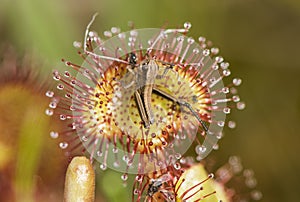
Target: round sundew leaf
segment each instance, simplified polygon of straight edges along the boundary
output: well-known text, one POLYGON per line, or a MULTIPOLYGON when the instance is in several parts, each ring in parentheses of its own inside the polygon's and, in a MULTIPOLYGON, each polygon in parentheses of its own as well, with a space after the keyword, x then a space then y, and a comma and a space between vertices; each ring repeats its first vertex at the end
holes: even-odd
MULTIPOLYGON (((104 38, 99 37, 97 33, 88 31, 95 18, 95 14, 86 30, 86 35, 83 43, 84 51, 80 50, 79 54, 85 61, 80 65, 63 59, 64 64, 78 73, 72 76, 68 71, 61 74, 58 70, 53 71, 53 79, 58 81, 57 89, 65 95, 51 93, 46 95, 52 99, 45 113, 50 116, 58 114, 60 120, 65 122, 66 130, 59 132, 64 140, 60 144, 69 156, 77 149, 88 153, 100 163, 103 170, 107 167, 112 168, 124 173, 135 173, 142 174, 165 168, 169 164, 174 163, 175 155, 184 154, 196 138, 198 143, 203 149, 198 155, 198 160, 206 157, 215 146, 221 135, 226 115, 230 112, 230 108, 226 104, 232 100, 224 91, 223 78, 230 75, 227 64, 221 56, 216 56, 218 51, 211 44, 202 39, 197 43, 191 38, 185 36, 191 26, 187 22, 183 28, 175 29, 133 29, 127 32, 118 33, 104 32, 104 38), (150 162, 153 166, 143 166, 150 162)), ((228 93, 236 94, 236 90, 232 90, 228 93)))

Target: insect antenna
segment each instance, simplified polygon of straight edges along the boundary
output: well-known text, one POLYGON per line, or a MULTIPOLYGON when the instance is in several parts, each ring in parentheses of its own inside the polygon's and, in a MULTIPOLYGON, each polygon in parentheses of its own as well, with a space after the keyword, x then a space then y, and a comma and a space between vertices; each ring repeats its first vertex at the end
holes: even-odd
POLYGON ((97 18, 98 13, 95 13, 92 17, 91 21, 89 23, 86 28, 84 40, 84 45, 83 49, 84 47, 84 52, 87 52, 86 47, 87 49, 87 44, 86 44, 88 36, 90 31, 89 30, 91 26, 95 20, 96 16, 97 18))
POLYGON ((131 64, 130 63, 124 60, 119 59, 114 57, 107 56, 95 54, 96 53, 87 50, 87 46, 88 36, 90 32, 90 28, 98 14, 99 13, 95 13, 92 17, 92 18, 88 25, 87 25, 85 33, 83 49, 86 54, 93 56, 97 58, 101 58, 101 59, 114 61, 127 64, 131 64))

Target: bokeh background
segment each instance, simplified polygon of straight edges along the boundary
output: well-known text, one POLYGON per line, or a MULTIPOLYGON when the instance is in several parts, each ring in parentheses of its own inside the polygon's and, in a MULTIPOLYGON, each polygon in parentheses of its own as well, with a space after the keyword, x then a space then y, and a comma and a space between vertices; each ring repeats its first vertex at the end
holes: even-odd
MULTIPOLYGON (((172 27, 180 26, 188 20, 193 24, 190 35, 196 38, 202 35, 213 41, 215 45, 221 49, 221 54, 230 62, 233 75, 243 79, 243 83, 239 90, 240 97, 248 104, 244 112, 233 111, 230 118, 236 120, 238 125, 234 130, 225 130, 225 137, 220 142, 220 149, 213 154, 224 164, 230 155, 239 155, 242 159, 244 166, 254 170, 258 181, 257 188, 263 192, 263 201, 281 202, 286 201, 292 202, 299 201, 300 173, 300 160, 299 156, 300 138, 300 0, 187 0, 183 1, 161 0, 132 0, 128 1, 116 0, 55 0, 49 1, 27 0, 20 1, 0 0, 0 47, 1 51, 0 90, 0 201, 62 201, 64 176, 67 160, 58 148, 57 143, 49 137, 49 131, 60 125, 43 114, 48 102, 44 95, 47 88, 51 85, 51 70, 63 66, 59 59, 65 58, 79 64, 82 62, 72 45, 75 40, 82 41, 85 29, 91 17, 96 12, 100 13, 92 28, 100 33, 115 25, 126 31, 128 21, 133 21, 136 28, 159 27, 165 25, 172 27), (23 71, 27 67, 31 67, 31 72, 23 71)), ((130 201, 131 187, 124 188, 120 180, 120 174, 108 170, 105 175, 97 168, 97 201, 130 201)))

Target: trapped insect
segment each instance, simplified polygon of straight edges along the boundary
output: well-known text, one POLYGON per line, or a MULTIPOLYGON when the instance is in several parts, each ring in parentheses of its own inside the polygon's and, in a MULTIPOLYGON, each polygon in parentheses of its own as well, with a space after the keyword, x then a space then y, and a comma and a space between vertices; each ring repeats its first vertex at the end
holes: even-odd
POLYGON ((145 128, 149 128, 150 124, 153 124, 155 120, 152 110, 151 101, 151 96, 153 91, 180 105, 188 108, 200 123, 205 131, 207 132, 208 130, 207 126, 190 104, 188 102, 181 100, 166 92, 158 88, 155 84, 155 79, 160 78, 158 79, 163 79, 166 74, 174 65, 172 64, 160 64, 154 59, 147 59, 138 65, 136 61, 136 57, 135 53, 130 53, 129 60, 130 66, 134 69, 127 68, 131 73, 135 75, 135 81, 140 88, 135 92, 135 96, 138 106, 141 118, 144 122, 145 128), (158 74, 159 69, 162 65, 165 70, 162 76, 158 74))
POLYGON ((173 188, 172 186, 168 187, 169 186, 162 188, 163 184, 167 183, 167 182, 171 181, 170 185, 171 183, 172 185, 172 180, 173 180, 171 175, 167 173, 168 174, 164 174, 158 178, 154 179, 150 179, 150 182, 148 186, 147 195, 145 199, 145 201, 154 201, 151 199, 158 200, 155 198, 162 198, 168 202, 174 202, 175 200, 175 196, 173 192, 173 188), (156 194, 159 196, 154 196, 156 194))
POLYGON ((165 174, 160 177, 156 179, 150 179, 150 182, 147 193, 148 196, 152 196, 157 192, 158 192, 159 189, 163 184, 164 183, 169 181, 172 180, 171 176, 169 174, 165 174))

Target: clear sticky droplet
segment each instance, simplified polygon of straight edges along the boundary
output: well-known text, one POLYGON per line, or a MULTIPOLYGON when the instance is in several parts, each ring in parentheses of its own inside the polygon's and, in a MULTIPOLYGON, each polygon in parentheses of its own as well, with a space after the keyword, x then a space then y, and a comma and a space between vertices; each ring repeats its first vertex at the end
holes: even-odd
POLYGON ((128 38, 128 41, 131 42, 135 42, 136 40, 136 38, 131 36, 131 37, 128 38))
POLYGON ((70 105, 70 110, 73 111, 76 109, 74 105, 70 105))
POLYGON ((215 107, 218 107, 213 105, 217 105, 217 101, 215 100, 211 100, 211 103, 215 109, 215 107))
POLYGON ((67 115, 61 114, 60 116, 60 120, 66 120, 67 117, 65 116, 67 115))
POLYGON ((217 55, 219 52, 219 48, 213 47, 212 49, 211 47, 211 52, 212 54, 217 55))
POLYGON ((186 29, 190 29, 192 25, 190 22, 185 22, 184 25, 185 30, 186 29))
POLYGON ((235 78, 233 79, 233 83, 236 87, 237 86, 241 85, 242 81, 243 80, 239 78, 235 78))
POLYGON ((175 169, 177 170, 181 169, 181 165, 179 163, 175 163, 174 166, 175 169))
POLYGON ((109 31, 104 31, 103 35, 106 37, 112 37, 112 33, 109 31))
POLYGON ((185 164, 187 161, 185 157, 182 157, 180 160, 181 165, 182 164, 185 164))
POLYGON ((127 166, 131 167, 133 164, 133 160, 131 159, 127 161, 127 166))
POLYGON ((251 196, 254 200, 258 200, 257 201, 262 199, 263 195, 260 191, 256 190, 255 190, 251 192, 251 196))
POLYGON ((51 116, 52 116, 54 112, 53 111, 52 109, 46 109, 45 112, 46 115, 51 116))
POLYGON ((136 181, 142 182, 143 178, 143 176, 141 175, 137 175, 135 178, 136 181))
POLYGON ((153 43, 153 40, 148 40, 147 42, 150 47, 153 43))
POLYGON ((208 176, 208 178, 214 178, 214 174, 212 173, 211 172, 208 176))
POLYGON ((209 56, 210 52, 210 50, 208 49, 204 49, 206 50, 203 50, 202 54, 203 52, 203 56, 209 56))
POLYGON ((67 98, 71 98, 72 97, 70 93, 66 93, 65 96, 67 98))
POLYGON ((218 121, 217 124, 218 126, 223 127, 225 124, 225 122, 223 121, 218 121))
POLYGON ((62 149, 66 149, 68 147, 68 143, 66 142, 61 142, 60 144, 59 142, 59 147, 62 149))
POLYGON ((177 36, 177 41, 180 42, 184 41, 184 37, 183 36, 179 36, 178 38, 177 36))
POLYGON ((223 111, 225 114, 229 114, 231 110, 230 108, 226 107, 223 109, 223 111))
POLYGON ((216 64, 215 64, 210 67, 214 70, 218 70, 219 68, 220 67, 216 64))
POLYGON ((64 85, 62 84, 58 84, 57 87, 58 90, 63 90, 64 89, 64 85))
POLYGON ((223 57, 219 56, 217 56, 216 58, 215 56, 215 61, 218 63, 220 63, 224 61, 223 57))
POLYGON ((54 80, 59 81, 61 79, 60 75, 54 75, 53 78, 54 80))
POLYGON ((203 145, 197 145, 195 149, 196 153, 198 154, 202 154, 206 151, 206 147, 203 145))
POLYGON ((176 159, 179 159, 183 156, 179 153, 177 153, 174 155, 176 159))
POLYGON ((225 94, 229 93, 229 88, 227 87, 223 87, 222 90, 223 93, 225 94))
POLYGON ((227 62, 223 62, 220 64, 221 68, 225 70, 226 69, 228 69, 229 65, 229 63, 227 62))
POLYGON ((65 77, 69 78, 71 76, 70 72, 66 71, 65 70, 64 75, 65 77))
POLYGON ((225 76, 229 76, 231 73, 232 72, 228 69, 224 69, 223 72, 224 77, 225 76))
POLYGON ((47 91, 45 95, 50 98, 52 98, 54 96, 54 92, 52 91, 47 91))
POLYGON ((97 33, 93 31, 89 31, 88 36, 92 38, 97 36, 97 33))
POLYGON ((119 33, 118 36, 120 39, 125 39, 126 38, 126 34, 124 33, 119 33))
MULTIPOLYGON (((102 52, 103 52, 107 49, 105 47, 101 46, 99 46, 99 50, 102 52)), ((89 72, 89 70, 85 69, 85 73, 88 74, 89 72)))
POLYGON ((135 45, 134 42, 128 42, 128 46, 131 47, 133 47, 135 45))
POLYGON ((202 36, 201 35, 198 39, 198 40, 200 43, 204 43, 206 40, 206 38, 202 36))
POLYGON ((131 30, 130 33, 130 35, 134 37, 138 36, 138 31, 136 30, 131 30))
POLYGON ((257 180, 253 177, 249 178, 248 177, 245 181, 246 186, 250 188, 254 188, 257 184, 257 180))
POLYGON ((254 176, 254 171, 250 169, 245 169, 243 172, 244 177, 246 178, 250 178, 254 176))
POLYGON ((82 44, 81 42, 75 41, 74 40, 73 45, 75 48, 81 48, 82 44))
POLYGON ((245 109, 246 105, 244 102, 238 102, 236 106, 237 106, 237 109, 241 110, 245 109))
POLYGON ((55 109, 57 107, 57 103, 55 102, 50 102, 49 105, 50 108, 55 109))
POLYGON ((123 174, 121 177, 122 180, 125 181, 128 179, 128 175, 127 174, 123 174))
POLYGON ((101 163, 103 164, 100 164, 100 169, 105 170, 107 169, 107 167, 105 163, 101 163))
POLYGON ((213 144, 213 148, 214 150, 218 150, 219 148, 219 144, 215 144, 214 146, 213 144))
POLYGON ((240 101, 240 97, 238 95, 234 95, 232 98, 233 102, 239 102, 240 101))
POLYGON ((237 90, 235 87, 231 87, 230 90, 231 94, 234 94, 232 95, 237 94, 238 91, 237 90))
POLYGON ((89 141, 88 140, 88 138, 86 136, 82 136, 81 138, 83 142, 89 141))
POLYGON ((120 31, 120 28, 116 27, 112 27, 111 30, 112 33, 115 34, 120 33, 121 29, 120 31))
POLYGON ((191 37, 189 37, 187 40, 188 44, 192 44, 196 41, 191 37))
POLYGON ((197 161, 199 161, 203 160, 203 157, 200 155, 199 154, 196 158, 197 161))
POLYGON ((197 54, 201 51, 197 48, 194 48, 193 51, 194 54, 197 54))
POLYGON ((220 140, 223 136, 223 133, 222 132, 218 132, 216 135, 216 138, 220 140))
POLYGON ((96 153, 98 157, 101 157, 103 154, 103 152, 101 151, 97 151, 96 153))
POLYGON ((228 127, 232 129, 236 127, 236 122, 232 121, 229 121, 228 123, 228 127))
POLYGON ((128 156, 126 155, 125 154, 122 158, 123 161, 127 162, 128 160, 128 156))
POLYGON ((214 83, 216 80, 216 78, 214 77, 210 78, 209 81, 210 83, 214 83))
POLYGON ((50 133, 50 137, 54 139, 58 138, 59 134, 58 132, 51 131, 50 133))

